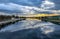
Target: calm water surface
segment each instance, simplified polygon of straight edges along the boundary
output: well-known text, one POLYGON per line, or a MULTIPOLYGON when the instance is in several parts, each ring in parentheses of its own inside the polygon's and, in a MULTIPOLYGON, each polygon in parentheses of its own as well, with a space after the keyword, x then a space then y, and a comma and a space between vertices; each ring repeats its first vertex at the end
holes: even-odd
POLYGON ((10 25, 9 25, 6 27, 0 30, 0 39, 60 39, 60 25, 57 25, 49 22, 45 22, 37 20, 23 20, 25 21, 20 21, 14 24, 10 25))

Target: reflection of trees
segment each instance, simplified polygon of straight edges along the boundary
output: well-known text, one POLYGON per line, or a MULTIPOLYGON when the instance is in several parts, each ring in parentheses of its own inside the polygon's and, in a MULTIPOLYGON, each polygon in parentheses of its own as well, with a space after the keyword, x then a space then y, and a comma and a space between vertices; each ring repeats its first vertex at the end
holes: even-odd
POLYGON ((18 16, 12 15, 13 18, 20 18, 18 16))
POLYGON ((55 19, 55 21, 59 20, 60 22, 60 16, 50 16, 46 17, 42 17, 41 20, 44 21, 54 21, 55 19))
POLYGON ((51 16, 53 17, 48 17, 48 20, 60 20, 60 16, 51 16))

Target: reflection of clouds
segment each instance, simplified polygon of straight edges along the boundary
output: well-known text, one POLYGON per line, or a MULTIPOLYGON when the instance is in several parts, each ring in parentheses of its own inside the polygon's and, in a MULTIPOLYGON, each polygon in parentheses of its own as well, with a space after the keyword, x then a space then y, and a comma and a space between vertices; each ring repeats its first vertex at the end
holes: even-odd
POLYGON ((38 21, 32 21, 24 20, 26 21, 21 21, 18 23, 14 25, 14 24, 9 26, 2 29, 1 31, 8 31, 12 32, 20 30, 25 29, 35 28, 36 26, 33 27, 33 25, 38 21), (20 25, 20 23, 21 23, 21 24, 20 25))
POLYGON ((12 32, 25 29, 29 29, 34 28, 34 29, 40 27, 42 31, 42 33, 47 34, 54 31, 55 29, 55 24, 54 24, 47 22, 43 22, 35 20, 23 20, 25 21, 20 21, 19 23, 11 25, 2 29, 1 30, 0 32, 4 31, 3 32, 7 31, 12 32))
MULTIPOLYGON (((56 30, 56 31, 59 30, 60 31, 60 29, 58 29, 58 27, 60 28, 58 25, 55 25, 56 24, 50 23, 50 22, 41 22, 41 21, 37 21, 37 20, 24 20, 24 21, 20 21, 20 22, 14 24, 9 26, 9 27, 6 27, 0 31, 1 32, 3 31, 4 34, 2 34, 3 37, 6 36, 10 38, 16 38, 16 35, 19 38, 21 37, 25 39, 25 38, 29 38, 31 37, 34 38, 36 37, 40 39, 48 39, 48 38, 54 38, 54 37, 56 34, 55 35, 51 35, 57 32, 54 32, 56 30), (14 32, 10 35, 10 33, 7 34, 7 32, 6 32, 6 34, 5 34, 5 31, 14 32), (15 33, 14 31, 16 31, 15 33), (21 31, 20 31, 21 30, 21 31), (7 34, 7 35, 6 35, 7 34)), ((5 38, 7 38, 5 37, 5 38)), ((58 33, 57 33, 58 34, 58 33)), ((59 36, 58 36, 59 37, 59 36)), ((56 38, 56 37, 55 37, 56 38)))
POLYGON ((42 33, 47 34, 54 31, 54 27, 48 26, 43 26, 41 27, 42 33))
POLYGON ((39 26, 41 28, 42 32, 42 33, 46 34, 50 34, 49 33, 54 31, 55 29, 54 25, 55 26, 56 25, 49 22, 45 23, 47 22, 44 22, 36 25, 39 26))

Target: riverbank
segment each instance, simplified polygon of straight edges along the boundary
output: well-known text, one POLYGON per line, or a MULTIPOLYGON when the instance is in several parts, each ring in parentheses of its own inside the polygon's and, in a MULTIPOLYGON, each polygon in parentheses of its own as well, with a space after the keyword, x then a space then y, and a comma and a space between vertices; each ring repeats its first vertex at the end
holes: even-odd
POLYGON ((12 19, 14 20, 10 19, 12 20, 8 20, 0 22, 0 29, 6 26, 7 25, 9 25, 17 22, 21 20, 19 19, 12 19))

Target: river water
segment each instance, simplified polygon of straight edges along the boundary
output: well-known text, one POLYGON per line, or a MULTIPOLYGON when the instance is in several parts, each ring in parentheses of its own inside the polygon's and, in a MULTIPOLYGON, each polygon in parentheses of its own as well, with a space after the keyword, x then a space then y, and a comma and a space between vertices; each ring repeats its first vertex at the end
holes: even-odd
POLYGON ((4 28, 3 27, 0 31, 0 39, 60 39, 60 25, 54 24, 50 22, 46 22, 38 20, 22 20, 24 21, 20 21, 14 24, 9 25, 4 28))

